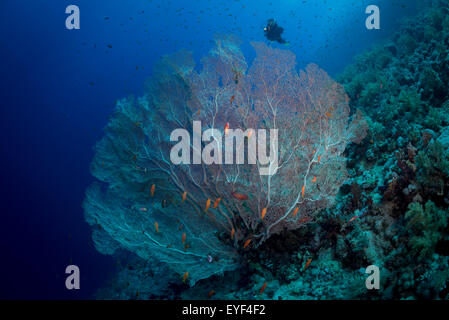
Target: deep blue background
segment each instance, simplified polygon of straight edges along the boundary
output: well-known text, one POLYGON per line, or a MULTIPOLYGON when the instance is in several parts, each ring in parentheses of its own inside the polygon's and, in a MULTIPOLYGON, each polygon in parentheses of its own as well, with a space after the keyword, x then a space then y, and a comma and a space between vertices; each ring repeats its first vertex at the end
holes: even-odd
POLYGON ((105 282, 114 270, 114 260, 96 252, 92 244, 90 230, 84 219, 81 206, 85 189, 92 180, 88 169, 93 153, 92 148, 101 135, 116 99, 132 94, 140 95, 144 80, 151 75, 152 65, 161 55, 171 53, 184 47, 194 51, 197 60, 210 49, 213 36, 216 32, 237 34, 243 42, 243 49, 249 58, 254 57, 248 41, 264 41, 262 28, 267 19, 274 18, 285 28, 285 38, 291 42, 290 49, 296 53, 301 67, 310 62, 316 63, 333 75, 342 71, 356 53, 360 53, 374 42, 392 33, 400 17, 416 12, 415 1, 305 0, 238 1, 206 0, 173 1, 161 0, 42 0, 38 1, 0 0, 0 7, 0 106, 0 172, 1 190, 0 213, 0 298, 80 299, 91 298, 96 289, 105 282), (381 31, 366 31, 364 8, 369 4, 381 6, 381 31), (81 268, 81 291, 65 290, 65 267, 73 262, 81 268), (65 7, 74 3, 81 8, 81 30, 65 30, 65 7))

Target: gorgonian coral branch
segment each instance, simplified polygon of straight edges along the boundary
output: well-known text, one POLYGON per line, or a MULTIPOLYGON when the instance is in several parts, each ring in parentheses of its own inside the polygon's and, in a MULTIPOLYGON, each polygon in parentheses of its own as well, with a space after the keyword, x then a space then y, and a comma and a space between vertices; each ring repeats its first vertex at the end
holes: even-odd
POLYGON ((342 87, 315 65, 308 65, 305 71, 297 72, 295 58, 292 52, 271 48, 262 43, 252 43, 258 55, 249 69, 235 38, 229 36, 216 39, 216 45, 202 61, 202 69, 197 73, 191 55, 184 51, 163 58, 156 67, 152 78, 148 81, 146 94, 138 99, 125 99, 118 102, 115 113, 107 127, 105 137, 98 143, 92 167, 93 174, 106 184, 102 187, 96 184, 89 188, 85 203, 87 221, 96 227, 97 246, 113 243, 136 253, 146 259, 156 258, 167 263, 181 275, 188 275, 191 284, 217 273, 236 268, 239 263, 240 251, 258 246, 272 235, 287 229, 296 229, 309 223, 320 210, 331 205, 347 174, 343 152, 349 142, 362 140, 366 133, 366 123, 358 112, 348 124, 350 112, 347 97, 342 87), (188 137, 189 153, 183 155, 185 162, 175 163, 170 159, 174 143, 170 138, 175 130, 180 129, 195 134, 195 129, 203 139, 198 142, 188 137), (247 153, 251 144, 257 145, 257 154, 247 153), (108 235, 107 241, 99 239, 98 234, 108 235), (203 161, 205 152, 211 162, 203 161), (233 159, 227 159, 229 149, 233 159), (260 143, 265 137, 268 145, 260 143))

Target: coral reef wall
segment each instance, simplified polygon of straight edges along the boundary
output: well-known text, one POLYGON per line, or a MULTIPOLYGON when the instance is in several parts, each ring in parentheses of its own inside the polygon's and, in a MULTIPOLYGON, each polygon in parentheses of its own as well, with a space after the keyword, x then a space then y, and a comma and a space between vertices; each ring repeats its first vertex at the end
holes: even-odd
POLYGON ((350 105, 361 109, 367 115, 370 128, 366 142, 357 158, 364 161, 354 161, 353 178, 350 188, 352 198, 357 197, 354 210, 369 208, 360 224, 360 232, 369 233, 368 241, 374 241, 368 257, 370 262, 380 263, 388 272, 383 283, 385 290, 381 298, 446 298, 448 293, 446 287, 449 274, 447 268, 449 251, 447 225, 449 201, 449 145, 447 141, 447 133, 449 129, 449 95, 448 88, 449 34, 448 1, 435 1, 434 6, 421 15, 404 21, 402 28, 387 42, 356 58, 355 63, 347 68, 339 78, 351 99, 350 105))
MULTIPOLYGON (((190 288, 177 277, 165 277, 164 284, 172 290, 151 291, 148 287, 148 266, 137 256, 119 269, 117 278, 99 294, 100 298, 118 297, 122 298, 249 299, 449 299, 449 115, 449 1, 435 1, 432 7, 418 16, 405 21, 401 29, 388 40, 356 58, 337 79, 350 99, 338 99, 348 111, 362 110, 369 127, 367 135, 360 145, 352 144, 341 148, 338 157, 347 160, 341 187, 329 193, 336 198, 313 211, 313 220, 299 228, 284 227, 263 242, 242 251, 242 242, 255 231, 243 233, 237 246, 228 245, 238 256, 238 270, 208 277, 190 288), (365 267, 376 264, 381 270, 381 290, 367 290, 365 286, 365 267), (116 288, 124 283, 133 289, 122 291, 116 288), (146 275, 137 279, 136 274, 146 275)), ((108 253, 117 245, 117 240, 106 237, 97 242, 108 253)), ((326 80, 329 85, 327 91, 338 97, 342 89, 336 82, 326 80)), ((321 74, 318 79, 327 77, 313 65, 304 75, 321 74)), ((248 210, 260 218, 263 204, 248 210)), ((304 184, 286 188, 284 192, 298 192, 304 184)), ((98 232, 103 233, 105 222, 99 221, 98 232)), ((136 185, 120 185, 128 190, 136 190, 136 185)), ((111 183, 115 182, 97 175, 98 179, 111 183)), ((291 128, 293 134, 301 132, 301 128, 291 128)), ((341 129, 357 132, 344 124, 341 129)), ((261 227, 268 227, 263 223, 257 223, 255 230, 261 227)), ((149 179, 143 192, 148 195, 149 179)), ((347 142, 355 139, 344 133, 347 142)), ((236 96, 233 100, 241 104, 242 100, 236 96)), ((108 159, 94 161, 95 166, 108 159)), ((227 121, 222 119, 219 125, 223 127, 227 121)), ((121 243, 120 247, 135 251, 121 243)), ((229 242, 217 240, 222 246, 229 242)), ((233 95, 229 94, 226 98, 229 102, 233 95)), ((208 197, 203 197, 201 201, 203 205, 208 197)), ((352 136, 364 136, 363 132, 352 136)), ((227 229, 224 238, 229 236, 227 229)))

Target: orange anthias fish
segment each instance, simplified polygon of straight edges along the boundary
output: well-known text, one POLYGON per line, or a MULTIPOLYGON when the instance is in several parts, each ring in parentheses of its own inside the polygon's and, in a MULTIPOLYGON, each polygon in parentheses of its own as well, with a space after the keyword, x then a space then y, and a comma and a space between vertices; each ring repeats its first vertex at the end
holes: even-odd
POLYGON ((185 244, 186 238, 186 233, 184 232, 182 236, 182 243, 185 244))
POLYGON ((187 194, 186 190, 182 195, 182 202, 184 202, 186 198, 187 194))
POLYGON ((207 211, 210 206, 210 204, 211 200, 209 199, 207 199, 206 204, 205 212, 206 211, 207 213, 207 211))
POLYGON ((316 182, 316 176, 313 176, 313 178, 312 182, 316 182))
POLYGON ((150 191, 151 198, 152 197, 154 196, 155 188, 155 184, 152 184, 150 191))
POLYGON ((263 208, 262 212, 261 213, 261 219, 263 220, 266 214, 267 210, 267 208, 263 208))
POLYGON ((300 208, 296 207, 293 214, 293 217, 295 217, 299 210, 299 209, 300 208))
POLYGON ((211 298, 215 293, 214 289, 213 291, 212 289, 208 294, 208 298, 211 298))
POLYGON ((231 239, 233 239, 234 238, 235 230, 236 229, 232 228, 231 233, 231 239))
POLYGON ((304 197, 305 191, 305 186, 303 186, 301 192, 302 197, 304 197))
POLYGON ((224 128, 224 134, 227 135, 229 130, 229 126, 230 128, 229 123, 230 122, 227 122, 224 128))
POLYGON ((248 246, 252 240, 253 239, 249 239, 247 240, 246 240, 243 246, 244 250, 247 246, 248 248, 248 246))
POLYGON ((352 222, 358 218, 360 216, 355 215, 355 216, 351 218, 348 222, 348 224, 352 222))
POLYGON ((310 264, 312 261, 312 260, 313 259, 309 258, 306 263, 303 269, 303 270, 307 270, 306 269, 310 264))
POLYGON ((261 288, 260 290, 260 294, 262 294, 264 291, 267 285, 267 282, 265 282, 261 288))
POLYGON ((185 272, 183 276, 183 280, 182 278, 183 283, 185 283, 187 278, 188 278, 189 272, 185 272))
POLYGON ((321 155, 318 157, 318 161, 316 162, 320 163, 321 155))
POLYGON ((217 208, 221 200, 221 198, 217 198, 214 203, 213 207, 214 209, 217 208))
POLYGON ((231 195, 235 198, 239 200, 247 200, 249 199, 247 195, 241 194, 236 192, 232 192, 231 195))
POLYGON ((231 106, 235 98, 235 96, 233 95, 230 100, 230 101, 231 106))
POLYGON ((157 222, 155 222, 155 228, 157 233, 159 233, 159 227, 157 222))

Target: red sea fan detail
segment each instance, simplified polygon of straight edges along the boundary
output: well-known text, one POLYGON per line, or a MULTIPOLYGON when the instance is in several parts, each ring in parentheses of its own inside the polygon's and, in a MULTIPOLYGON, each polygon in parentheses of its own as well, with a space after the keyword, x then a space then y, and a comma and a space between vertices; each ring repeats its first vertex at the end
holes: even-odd
POLYGON ((295 229, 310 223, 318 212, 332 204, 339 189, 347 177, 344 151, 348 143, 361 141, 366 133, 366 123, 360 113, 353 115, 351 123, 347 96, 343 88, 313 63, 298 73, 294 54, 290 51, 274 49, 262 43, 252 43, 257 56, 249 68, 235 38, 228 36, 216 39, 216 45, 202 61, 202 68, 197 73, 190 53, 184 51, 164 58, 155 68, 153 77, 147 82, 145 95, 138 99, 125 99, 118 102, 103 139, 97 144, 95 157, 92 164, 92 172, 103 184, 96 183, 88 189, 84 205, 87 220, 95 229, 95 242, 100 251, 110 253, 119 248, 124 248, 146 259, 154 258, 166 263, 181 276, 188 271, 190 284, 215 274, 234 269, 239 266, 239 257, 245 243, 252 243, 245 249, 256 248, 272 235, 287 229, 295 229), (191 153, 185 155, 184 162, 176 164, 171 161, 171 151, 175 144, 170 138, 174 130, 195 131, 194 121, 200 122, 202 130, 214 133, 209 138, 198 144, 190 140, 191 153), (261 139, 261 129, 269 133, 266 149, 258 150, 257 154, 244 153, 251 142, 261 139), (226 152, 220 155, 218 146, 225 151, 233 150, 232 162, 226 162, 226 152), (210 164, 202 161, 201 153, 207 151, 214 161, 210 164), (246 134, 245 138, 238 142, 238 130, 246 134), (267 154, 277 154, 275 162, 267 154), (191 161, 199 156, 199 164, 191 161), (153 227, 157 221, 159 232, 153 227), (266 173, 260 174, 264 166, 266 173))

